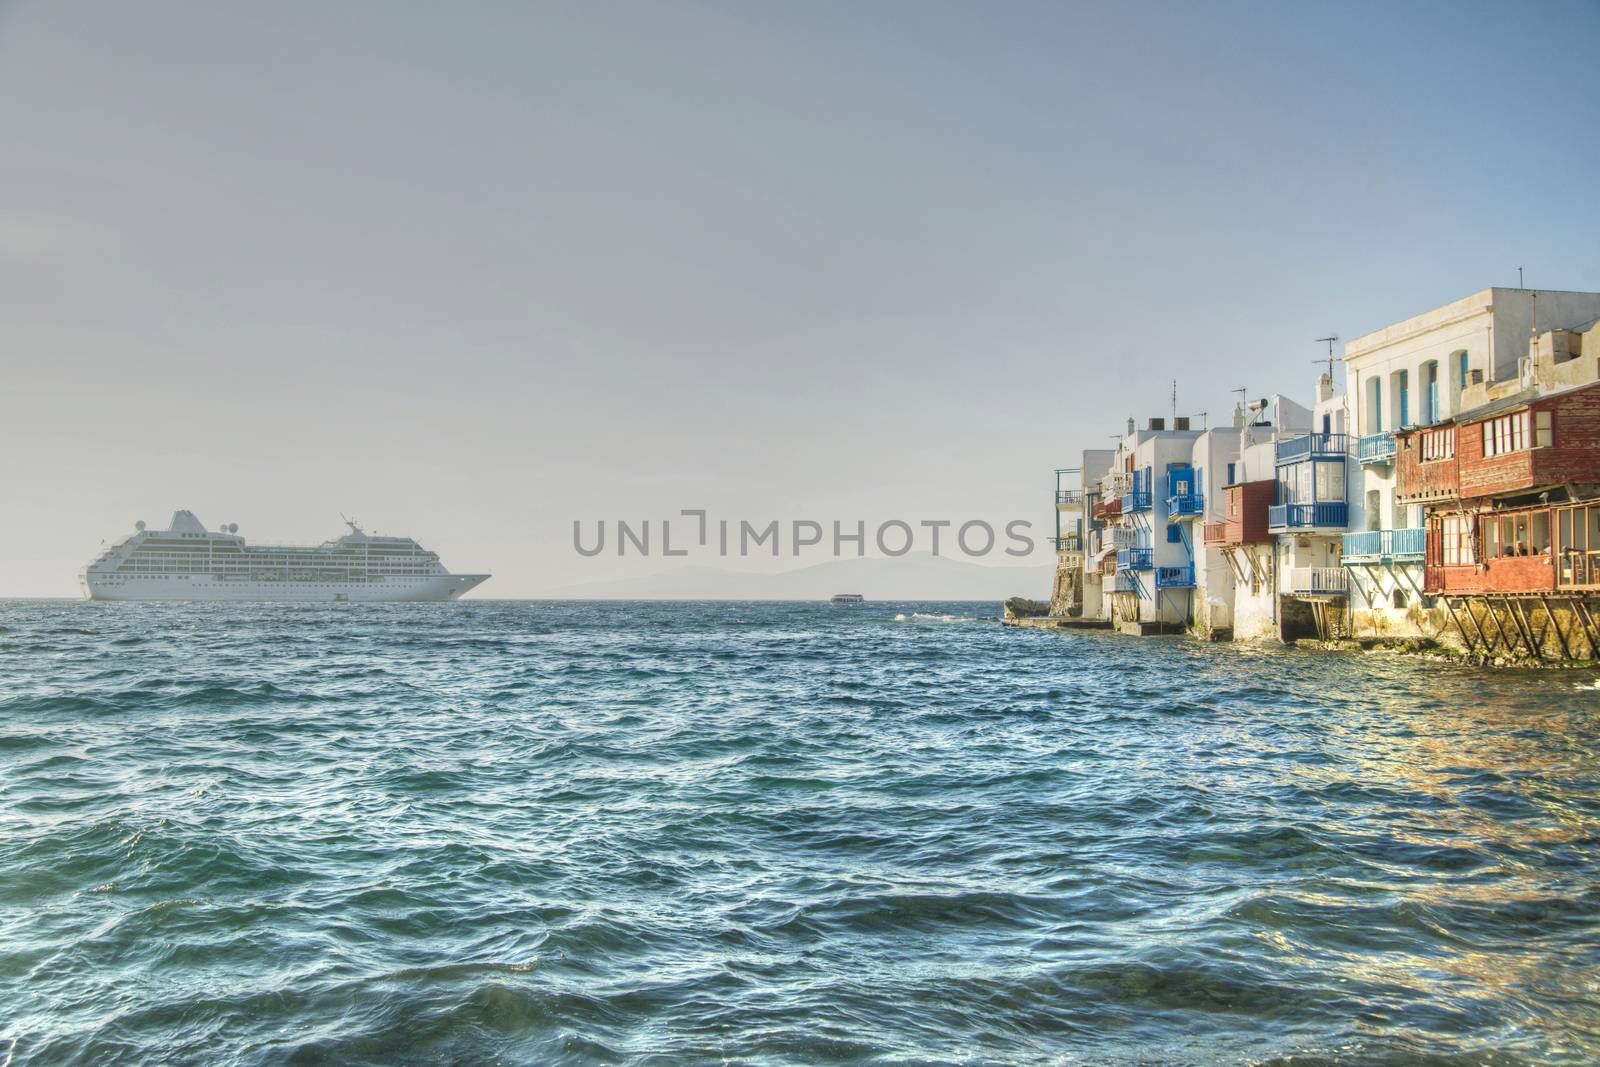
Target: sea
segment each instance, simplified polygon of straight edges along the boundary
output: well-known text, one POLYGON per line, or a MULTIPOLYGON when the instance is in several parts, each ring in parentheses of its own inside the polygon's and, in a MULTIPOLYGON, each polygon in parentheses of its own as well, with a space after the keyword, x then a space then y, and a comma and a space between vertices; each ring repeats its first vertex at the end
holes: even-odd
POLYGON ((995 604, 627 603, 470 600, 451 604, 298 606, 14 601, 0 603, 0 1064, 1150 1064, 1592 1064, 1600 1062, 1600 685, 1594 672, 1485 670, 1387 654, 1335 653, 1000 627, 995 604))

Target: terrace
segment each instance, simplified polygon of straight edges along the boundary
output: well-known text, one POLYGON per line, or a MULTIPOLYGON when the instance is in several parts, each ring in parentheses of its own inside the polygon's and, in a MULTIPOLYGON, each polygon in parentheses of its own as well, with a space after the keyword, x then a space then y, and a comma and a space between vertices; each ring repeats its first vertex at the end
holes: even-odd
POLYGON ((1344 500, 1272 505, 1268 510, 1268 527, 1271 532, 1291 530, 1336 529, 1344 527, 1348 520, 1348 505, 1344 500))
POLYGON ((1284 591, 1286 595, 1315 597, 1348 595, 1348 573, 1339 567, 1309 567, 1291 569, 1287 573, 1284 591))
POLYGON ((1134 547, 1126 549, 1118 549, 1118 570, 1151 570, 1153 563, 1152 549, 1148 547, 1134 547))
POLYGON ((1276 462, 1280 464, 1296 462, 1308 459, 1333 459, 1344 458, 1348 451, 1348 436, 1343 433, 1318 433, 1305 434, 1285 440, 1278 441, 1275 446, 1276 462))
POLYGON ((1155 569, 1155 585, 1157 589, 1172 588, 1193 588, 1195 584, 1193 564, 1185 564, 1176 566, 1163 566, 1155 569))
POLYGON ((1391 430, 1362 436, 1357 440, 1357 458, 1359 463, 1365 466, 1376 465, 1387 465, 1393 462, 1397 451, 1396 436, 1391 430))
POLYGON ((1344 534, 1341 559, 1346 563, 1420 562, 1425 556, 1426 529, 1420 527, 1350 533, 1344 534))

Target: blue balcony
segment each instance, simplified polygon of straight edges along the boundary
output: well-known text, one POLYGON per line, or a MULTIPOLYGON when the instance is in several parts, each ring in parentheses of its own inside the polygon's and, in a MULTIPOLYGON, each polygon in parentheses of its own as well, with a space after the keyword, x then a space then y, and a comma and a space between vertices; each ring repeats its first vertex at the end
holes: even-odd
POLYGON ((1163 566, 1155 568, 1155 585, 1157 589, 1172 588, 1193 588, 1195 584, 1194 575, 1194 569, 1192 563, 1178 566, 1163 566))
POLYGON ((1285 530, 1344 527, 1348 520, 1348 504, 1343 501, 1323 501, 1314 503, 1273 505, 1268 511, 1268 528, 1271 533, 1285 530))
POLYGON ((1342 562, 1349 563, 1415 562, 1424 559, 1426 535, 1425 528, 1405 528, 1393 530, 1365 531, 1343 535, 1342 562))
POLYGON ((1348 435, 1341 433, 1309 433, 1291 439, 1278 441, 1275 446, 1276 462, 1281 465, 1308 459, 1330 459, 1343 458, 1348 452, 1348 435))
POLYGON ((1134 547, 1118 550, 1118 570, 1150 570, 1153 564, 1152 555, 1152 549, 1148 547, 1134 547))
POLYGON ((1392 463, 1397 451, 1395 436, 1392 430, 1361 436, 1357 442, 1357 459, 1363 465, 1383 465, 1392 463))
POLYGON ((1121 511, 1125 514, 1137 512, 1148 511, 1152 509, 1152 493, 1146 489, 1136 489, 1129 492, 1122 497, 1121 506, 1121 511))
POLYGON ((1203 514, 1204 508, 1203 496, 1197 493, 1169 496, 1166 501, 1167 512, 1169 521, 1178 521, 1197 518, 1203 514))

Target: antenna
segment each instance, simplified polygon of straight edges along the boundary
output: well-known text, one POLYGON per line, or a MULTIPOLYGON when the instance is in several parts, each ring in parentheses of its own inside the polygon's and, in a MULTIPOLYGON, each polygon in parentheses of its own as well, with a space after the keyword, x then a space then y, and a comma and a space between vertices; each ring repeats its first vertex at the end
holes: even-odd
POLYGON ((1177 380, 1172 380, 1171 393, 1172 425, 1175 429, 1178 409, 1177 396, 1177 380))
POLYGON ((1333 376, 1334 357, 1333 346, 1339 339, 1337 334, 1331 334, 1326 337, 1315 339, 1315 343, 1328 343, 1328 353, 1325 359, 1319 359, 1312 361, 1316 363, 1327 362, 1327 375, 1331 383, 1333 376))
POLYGON ((1518 268, 1519 282, 1518 288, 1521 289, 1525 288, 1523 280, 1523 267, 1519 266, 1518 268))

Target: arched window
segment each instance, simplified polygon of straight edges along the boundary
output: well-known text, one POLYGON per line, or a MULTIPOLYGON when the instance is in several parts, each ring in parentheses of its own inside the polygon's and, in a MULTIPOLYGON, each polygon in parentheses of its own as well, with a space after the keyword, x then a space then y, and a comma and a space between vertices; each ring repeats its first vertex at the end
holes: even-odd
POLYGON ((1469 365, 1469 353, 1465 350, 1459 350, 1450 355, 1447 365, 1447 372, 1449 376, 1450 395, 1452 399, 1452 412, 1459 412, 1461 394, 1468 383, 1469 365))
POLYGON ((1422 404, 1421 423, 1430 424, 1439 420, 1442 416, 1439 405, 1439 367, 1437 361, 1427 361, 1421 369, 1422 404))

